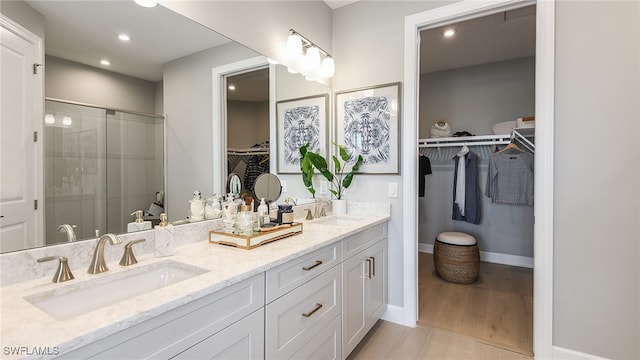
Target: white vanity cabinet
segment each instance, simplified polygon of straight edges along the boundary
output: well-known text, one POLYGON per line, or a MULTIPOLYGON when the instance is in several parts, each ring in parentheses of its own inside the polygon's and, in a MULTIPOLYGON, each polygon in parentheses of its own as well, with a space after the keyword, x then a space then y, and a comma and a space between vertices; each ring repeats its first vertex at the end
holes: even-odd
POLYGON ((343 253, 352 255, 348 258, 345 258, 342 265, 343 271, 343 346, 343 357, 346 358, 353 350, 380 317, 386 308, 387 300, 387 248, 386 225, 381 225, 343 240, 343 253))
POLYGON ((307 358, 312 357, 328 359, 341 357, 341 335, 342 281, 340 262, 340 243, 336 243, 267 271, 266 276, 266 295, 268 302, 265 307, 265 359, 307 358), (285 289, 291 289, 287 293, 285 289))
POLYGON ((264 274, 261 273, 250 278, 138 324, 71 352, 63 354, 60 359, 167 359, 175 357, 180 358, 212 358, 214 354, 227 354, 249 359, 263 358, 264 354, 263 339, 264 274))

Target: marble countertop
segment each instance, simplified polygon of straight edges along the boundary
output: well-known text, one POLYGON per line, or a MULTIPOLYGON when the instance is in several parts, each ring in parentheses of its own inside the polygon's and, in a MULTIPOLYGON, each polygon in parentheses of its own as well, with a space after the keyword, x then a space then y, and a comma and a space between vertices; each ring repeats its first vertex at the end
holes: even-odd
POLYGON ((75 279, 68 282, 56 284, 51 282, 52 275, 7 286, 0 288, 1 332, 2 358, 17 358, 34 354, 33 349, 38 348, 51 354, 64 353, 81 347, 231 285, 305 254, 335 242, 369 227, 388 221, 390 217, 384 215, 366 216, 347 225, 333 226, 318 224, 312 221, 304 222, 303 233, 248 250, 208 243, 208 233, 202 233, 202 241, 177 247, 172 257, 155 258, 152 253, 138 256, 138 264, 127 267, 119 266, 118 260, 108 263, 110 271, 96 275, 79 272, 74 273, 75 279), (85 282, 162 261, 169 259, 199 267, 210 271, 166 287, 156 290, 65 320, 57 320, 23 298, 27 296, 71 285, 78 286, 85 282), (10 354, 11 349, 24 347, 18 356, 10 354))

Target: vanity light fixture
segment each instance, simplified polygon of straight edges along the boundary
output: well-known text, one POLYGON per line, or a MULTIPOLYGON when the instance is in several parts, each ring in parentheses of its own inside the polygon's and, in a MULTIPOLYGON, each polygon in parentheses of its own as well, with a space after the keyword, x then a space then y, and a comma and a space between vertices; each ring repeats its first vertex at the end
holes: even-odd
POLYGON ((155 7, 157 4, 157 2, 152 0, 134 0, 136 4, 137 4, 141 6, 151 8, 151 7, 155 7))
POLYGON ((456 33, 455 29, 451 28, 448 29, 447 29, 443 32, 443 36, 447 38, 449 38, 455 35, 456 33))
POLYGON ((314 79, 320 77, 329 78, 333 77, 335 70, 335 64, 331 55, 321 48, 293 29, 289 29, 290 34, 287 39, 286 48, 286 55, 295 65, 289 67, 289 73, 302 73, 305 77, 314 79))
POLYGON ((101 61, 100 59, 100 64, 105 65, 103 66, 107 66, 111 65, 111 62, 110 61, 106 59, 102 59, 101 61))
POLYGON ((118 39, 122 41, 127 42, 131 40, 129 35, 125 34, 119 34, 118 37, 118 39))

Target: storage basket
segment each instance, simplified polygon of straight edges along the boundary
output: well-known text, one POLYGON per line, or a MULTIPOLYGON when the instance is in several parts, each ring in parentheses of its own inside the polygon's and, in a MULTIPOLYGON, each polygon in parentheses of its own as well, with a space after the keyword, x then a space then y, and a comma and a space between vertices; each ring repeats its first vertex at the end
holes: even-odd
POLYGON ((478 277, 480 262, 479 250, 477 244, 471 245, 457 245, 449 244, 436 240, 434 247, 434 263, 437 274, 443 279, 450 282, 464 284, 468 284, 476 282, 478 277))

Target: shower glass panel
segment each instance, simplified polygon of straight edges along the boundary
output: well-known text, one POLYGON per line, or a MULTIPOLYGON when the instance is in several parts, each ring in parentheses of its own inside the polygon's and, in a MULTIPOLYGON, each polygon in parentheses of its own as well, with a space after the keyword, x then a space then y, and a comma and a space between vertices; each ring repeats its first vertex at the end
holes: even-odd
MULTIPOLYGON (((130 213, 138 209, 147 210, 156 199, 156 192, 162 193, 164 185, 163 166, 163 118, 135 114, 55 101, 47 100, 45 104, 45 126, 44 137, 45 159, 45 236, 47 245, 66 241, 66 234, 56 232, 60 224, 75 224, 77 239, 95 238, 95 230, 105 233, 126 233, 127 223, 131 221, 130 213)), ((153 220, 158 216, 147 216, 153 220)))

